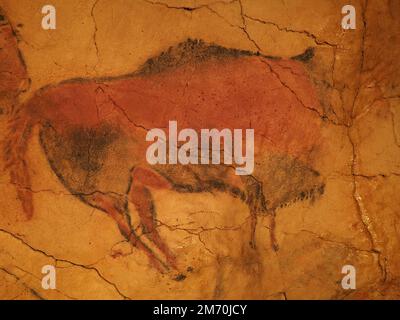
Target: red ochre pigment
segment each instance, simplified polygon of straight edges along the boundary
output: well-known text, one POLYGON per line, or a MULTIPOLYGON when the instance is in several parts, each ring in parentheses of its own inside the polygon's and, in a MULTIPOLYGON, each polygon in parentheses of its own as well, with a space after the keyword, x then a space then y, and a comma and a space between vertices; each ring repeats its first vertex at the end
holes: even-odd
POLYGON ((210 61, 197 65, 186 65, 151 75, 134 75, 122 79, 84 80, 79 79, 41 90, 28 102, 25 108, 33 118, 40 122, 49 121, 58 129, 71 125, 80 125, 93 127, 104 121, 116 122, 130 134, 139 127, 150 128, 167 128, 169 120, 176 120, 181 128, 191 128, 198 130, 205 128, 229 129, 244 128, 253 128, 255 132, 255 145, 256 153, 265 151, 287 153, 295 157, 302 157, 311 150, 319 140, 319 128, 321 121, 314 109, 319 111, 320 107, 315 92, 300 62, 291 60, 273 60, 257 56, 235 58, 229 57, 223 60, 210 61))

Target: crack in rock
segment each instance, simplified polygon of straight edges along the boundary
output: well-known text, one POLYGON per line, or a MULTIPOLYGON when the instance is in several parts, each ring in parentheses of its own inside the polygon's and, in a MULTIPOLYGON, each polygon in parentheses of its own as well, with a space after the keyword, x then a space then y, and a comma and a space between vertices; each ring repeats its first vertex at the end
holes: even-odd
MULTIPOLYGON (((22 279, 7 269, 2 267, 0 267, 0 270, 17 280, 15 281, 21 283, 24 288, 26 289, 33 295, 40 300, 46 300, 45 298, 41 296, 38 292, 29 286, 24 282, 23 283, 22 279)), ((10 300, 13 300, 19 297, 20 295, 17 296, 10 300)))
POLYGON ((347 134, 352 148, 351 171, 353 178, 353 198, 361 221, 370 240, 372 249, 378 254, 378 265, 381 271, 383 282, 386 282, 387 274, 385 263, 382 262, 382 249, 378 244, 379 242, 378 237, 374 229, 370 218, 364 205, 362 197, 359 192, 356 169, 357 161, 357 154, 355 142, 352 137, 351 130, 353 128, 355 117, 355 110, 356 104, 359 98, 362 85, 361 76, 365 69, 366 34, 367 30, 366 12, 368 7, 368 0, 366 0, 361 14, 363 27, 362 34, 362 43, 360 55, 360 66, 359 83, 354 98, 350 118, 350 124, 347 129, 347 134))
POLYGON ((99 2, 101 0, 95 0, 95 1, 93 4, 91 11, 91 16, 93 21, 94 27, 94 29, 93 36, 92 36, 96 52, 97 60, 97 61, 94 67, 94 69, 95 71, 99 62, 99 50, 97 40, 97 33, 98 31, 97 22, 95 18, 94 13, 95 8, 99 2))
POLYGON ((306 30, 299 30, 291 29, 287 27, 282 27, 276 23, 270 21, 266 21, 243 14, 245 18, 265 25, 271 25, 273 26, 280 31, 285 32, 293 33, 302 34, 311 39, 312 39, 315 44, 321 46, 325 45, 333 48, 337 48, 338 45, 324 40, 320 40, 316 35, 306 30))
POLYGON ((53 259, 56 263, 59 262, 63 262, 69 264, 73 266, 79 267, 87 270, 94 271, 98 276, 100 278, 105 282, 114 288, 117 293, 125 300, 131 300, 131 298, 121 292, 115 283, 112 282, 103 276, 99 270, 92 265, 89 266, 87 265, 80 264, 69 260, 63 259, 58 258, 40 249, 35 248, 21 238, 10 232, 4 229, 0 229, 0 232, 4 233, 19 241, 21 243, 29 248, 33 251, 41 254, 47 257, 48 258, 53 259))

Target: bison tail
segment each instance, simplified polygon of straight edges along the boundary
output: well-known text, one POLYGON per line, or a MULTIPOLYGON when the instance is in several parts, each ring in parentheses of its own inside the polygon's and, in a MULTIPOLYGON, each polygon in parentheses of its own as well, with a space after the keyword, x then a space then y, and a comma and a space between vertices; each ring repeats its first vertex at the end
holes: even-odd
POLYGON ((33 215, 33 206, 30 176, 26 161, 26 155, 28 147, 28 142, 32 132, 33 124, 30 119, 19 109, 9 121, 6 135, 3 144, 3 155, 5 164, 5 168, 10 172, 10 182, 15 185, 18 199, 20 200, 23 210, 29 220, 33 215))

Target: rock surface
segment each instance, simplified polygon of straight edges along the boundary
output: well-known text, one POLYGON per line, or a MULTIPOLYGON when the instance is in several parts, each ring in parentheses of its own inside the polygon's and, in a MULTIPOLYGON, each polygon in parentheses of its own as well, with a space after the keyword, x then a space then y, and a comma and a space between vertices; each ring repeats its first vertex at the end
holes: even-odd
MULTIPOLYGON (((0 299, 7 299, 324 299, 398 299, 400 295, 400 210, 397 195, 400 191, 400 22, 400 4, 395 1, 354 1, 357 14, 357 30, 342 30, 340 23, 343 1, 318 2, 312 1, 140 1, 52 1, 57 10, 57 30, 41 29, 41 2, 25 0, 0 0, 0 6, 13 31, 4 20, 0 21, 0 137, 6 137, 8 121, 19 103, 29 103, 37 90, 73 78, 110 78, 138 71, 148 59, 191 38, 224 47, 253 52, 268 57, 280 57, 285 61, 296 61, 299 70, 278 61, 271 62, 267 93, 271 95, 274 80, 282 96, 291 89, 304 104, 293 102, 294 114, 287 133, 278 130, 275 121, 265 121, 273 128, 265 134, 276 132, 294 143, 290 150, 301 161, 317 171, 324 182, 324 193, 313 200, 292 199, 276 210, 276 216, 259 213, 254 236, 256 248, 249 247, 249 235, 252 229, 249 208, 243 201, 224 192, 185 193, 162 189, 152 190, 152 198, 157 208, 156 229, 177 257, 177 269, 161 273, 150 265, 145 252, 131 246, 121 233, 116 223, 102 211, 84 203, 62 184, 48 162, 39 139, 39 128, 34 126, 25 157, 31 179, 29 188, 23 185, 25 197, 32 197, 34 212, 29 220, 18 198, 17 189, 9 170, 2 170, 0 176, 1 197, 0 226, 0 299), (57 274, 57 290, 44 290, 41 285, 43 265, 55 265, 57 274), (353 265, 357 272, 357 289, 345 290, 341 287, 343 265, 353 265), (309 143, 296 130, 302 126, 311 132, 315 124, 318 138, 309 143), (299 73, 305 74, 314 90, 308 91, 299 85, 299 73), (308 48, 313 48, 313 57, 305 61, 289 59, 306 53, 308 48), (25 63, 20 65, 15 58, 19 48, 25 63), (274 238, 279 246, 277 251, 271 242, 274 238)), ((275 156, 259 160, 269 150, 274 150, 279 139, 274 136, 255 160, 269 165, 261 179, 275 182, 264 193, 267 199, 281 199, 295 180, 297 164, 275 156)), ((110 111, 98 93, 95 105, 100 105, 100 116, 105 118, 110 111)), ((248 65, 240 71, 250 84, 254 73, 248 65)), ((175 96, 165 85, 159 99, 167 101, 175 96)), ((152 123, 147 117, 146 122, 135 121, 136 125, 148 128, 152 123)), ((218 93, 217 83, 210 81, 209 88, 218 93)), ((186 71, 189 94, 193 82, 186 71)), ((189 122, 193 116, 189 113, 180 120, 189 122)), ((123 104, 124 95, 112 94, 123 104)), ((148 89, 142 87, 136 98, 140 102, 141 92, 148 89)), ((135 212, 134 205, 129 203, 130 212, 135 212)), ((134 226, 140 222, 132 215, 134 226)), ((282 106, 290 108, 282 97, 282 106)), ((142 111, 131 113, 138 118, 142 111)), ((234 113, 226 115, 236 121, 234 113)), ((162 80, 153 81, 161 87, 162 80)), ((215 125, 211 120, 203 125, 215 125)))

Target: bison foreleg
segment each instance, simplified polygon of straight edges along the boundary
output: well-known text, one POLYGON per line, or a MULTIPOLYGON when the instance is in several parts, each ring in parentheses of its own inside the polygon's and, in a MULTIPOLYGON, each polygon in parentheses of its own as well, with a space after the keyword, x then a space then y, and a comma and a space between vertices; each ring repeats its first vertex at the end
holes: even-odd
POLYGON ((117 209, 113 202, 115 202, 113 198, 107 195, 97 192, 90 198, 97 204, 97 206, 108 214, 117 224, 122 235, 135 247, 142 251, 147 255, 152 266, 161 272, 165 272, 168 268, 162 261, 158 259, 151 249, 146 246, 136 234, 132 228, 128 219, 124 213, 117 209))
POLYGON ((157 173, 149 169, 141 168, 134 168, 132 171, 132 183, 128 195, 129 201, 134 204, 139 215, 143 230, 143 233, 147 236, 149 240, 153 242, 162 253, 164 254, 169 265, 176 269, 176 259, 175 257, 159 234, 155 222, 155 212, 154 203, 148 187, 158 189, 170 189, 171 187, 168 181, 163 177, 157 173))

